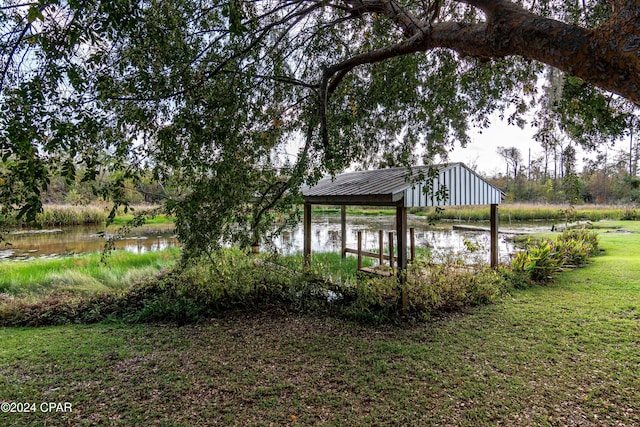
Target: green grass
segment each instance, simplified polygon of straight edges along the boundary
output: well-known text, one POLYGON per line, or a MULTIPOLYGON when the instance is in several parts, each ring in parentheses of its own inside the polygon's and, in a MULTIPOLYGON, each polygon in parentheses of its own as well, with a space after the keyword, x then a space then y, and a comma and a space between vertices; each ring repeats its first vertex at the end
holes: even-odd
POLYGON ((464 426, 520 425, 559 426, 571 425, 594 426, 640 425, 640 223, 618 222, 612 224, 635 233, 601 230, 602 256, 595 257, 587 267, 563 273, 553 285, 516 291, 502 302, 449 315, 425 323, 399 326, 387 325, 369 326, 333 318, 302 315, 231 314, 192 326, 99 324, 91 326, 0 329, 0 401, 71 402, 73 413, 0 413, 0 425, 12 426, 67 425, 344 425, 441 425, 464 426))
MULTIPOLYGON (((332 252, 321 252, 319 253, 312 253, 312 257, 311 266, 313 270, 327 279, 335 283, 343 283, 355 277, 357 268, 357 257, 352 255, 342 258, 341 254, 332 252)), ((281 257, 278 262, 285 267, 295 270, 299 269, 303 262, 303 256, 300 254, 281 257)), ((369 257, 362 257, 362 263, 363 267, 368 267, 377 264, 378 261, 369 257)))
MULTIPOLYGON (((93 253, 70 257, 47 259, 37 259, 21 262, 10 261, 0 262, 0 293, 13 297, 27 297, 38 298, 61 293, 84 295, 97 292, 125 289, 134 282, 146 279, 160 270, 174 265, 180 254, 180 248, 173 248, 160 251, 151 251, 140 255, 125 251, 113 251, 106 260, 106 264, 102 262, 102 253, 93 253)), ((340 283, 353 278, 356 273, 357 259, 353 255, 343 259, 338 253, 313 253, 312 267, 328 279, 340 283)), ((302 254, 279 258, 282 265, 295 270, 299 269, 303 262, 302 254)), ((363 266, 370 266, 375 263, 371 258, 363 257, 363 266)))
POLYGON ((39 297, 58 293, 87 294, 105 291, 123 289, 135 282, 146 279, 166 267, 172 266, 179 256, 179 249, 175 248, 161 251, 154 251, 141 254, 135 254, 125 251, 115 251, 107 259, 106 264, 101 262, 101 253, 95 253, 73 257, 69 257, 54 259, 38 259, 21 262, 0 262, 0 293, 15 297, 39 297))

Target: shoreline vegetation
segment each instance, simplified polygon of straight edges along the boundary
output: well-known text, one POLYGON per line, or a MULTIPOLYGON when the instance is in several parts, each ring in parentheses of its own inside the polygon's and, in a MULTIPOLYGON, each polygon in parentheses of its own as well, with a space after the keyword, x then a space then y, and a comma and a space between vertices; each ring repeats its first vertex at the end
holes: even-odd
POLYGON ((112 251, 105 259, 101 252, 47 259, 36 259, 18 262, 12 261, 0 262, 0 305, 2 299, 22 298, 31 301, 55 295, 61 295, 83 297, 105 292, 116 292, 125 290, 137 283, 151 279, 160 272, 174 266, 180 255, 180 248, 167 249, 136 254, 122 250, 112 251))
POLYGON ((402 286, 394 274, 387 276, 365 274, 357 270, 355 257, 342 258, 339 253, 315 253, 309 268, 301 268, 304 262, 302 254, 284 256, 268 253, 252 254, 237 247, 223 248, 173 269, 179 257, 179 248, 137 255, 117 250, 103 263, 98 253, 58 259, 0 263, 0 326, 41 326, 74 323, 93 323, 111 319, 128 322, 174 322, 180 324, 196 323, 225 312, 285 311, 342 317, 367 323, 422 321, 438 314, 496 302, 515 289, 549 282, 563 269, 584 266, 597 251, 598 243, 596 232, 585 230, 566 230, 554 240, 543 239, 532 243, 509 264, 493 270, 478 258, 473 265, 466 264, 461 256, 453 254, 444 263, 433 263, 428 252, 421 253, 409 267, 402 286))
MULTIPOLYGON (((510 222, 543 220, 554 221, 577 220, 599 221, 604 219, 613 220, 635 220, 640 219, 640 207, 631 205, 572 205, 536 204, 526 204, 516 203, 499 205, 499 217, 501 222, 510 222)), ((435 221, 441 220, 462 221, 490 221, 490 211, 488 207, 482 206, 451 206, 438 212, 433 208, 411 208, 409 213, 435 221)), ((348 207, 346 215, 363 215, 367 216, 388 215, 395 215, 395 209, 385 208, 368 208, 348 207)), ((322 206, 313 209, 313 213, 340 214, 340 208, 332 206, 322 206)))
MULTIPOLYGON (((124 294, 136 294, 135 286, 150 292, 152 299, 135 302, 133 309, 135 321, 162 320, 190 323, 229 308, 245 309, 260 305, 262 300, 271 301, 276 305, 289 304, 313 311, 336 311, 348 317, 384 321, 408 315, 405 299, 410 301, 410 317, 421 318, 440 312, 496 301, 510 290, 528 282, 545 283, 566 265, 577 266, 585 264, 598 248, 594 231, 565 231, 562 241, 534 241, 509 264, 494 272, 479 262, 470 267, 458 256, 452 255, 441 265, 433 264, 428 252, 421 255, 409 271, 407 285, 401 293, 395 277, 373 278, 357 275, 353 256, 344 260, 337 254, 314 254, 313 269, 299 269, 303 262, 301 256, 278 256, 272 253, 253 256, 238 248, 224 249, 178 270, 170 268, 180 259, 180 249, 161 251, 138 255, 116 250, 105 263, 99 253, 48 260, 36 260, 22 263, 0 262, 0 325, 43 325, 78 321, 73 314, 87 309, 98 310, 98 315, 77 316, 83 322, 103 321, 105 317, 102 294, 107 295, 108 305, 129 304, 129 300, 117 300, 124 294), (47 317, 47 305, 61 307, 72 315, 62 314, 57 321, 47 317), (318 303, 308 306, 302 295, 318 303), (26 311, 34 315, 24 317, 20 311, 26 311), (397 311, 402 299, 403 313, 397 311), (35 303, 39 308, 32 310, 30 304, 35 303), (78 307, 77 298, 84 299, 78 307)), ((619 207, 582 207, 563 210, 559 207, 508 205, 502 211, 515 216, 515 212, 534 212, 534 217, 542 219, 549 215, 572 214, 573 219, 584 218, 584 213, 596 211, 605 215, 621 212, 619 207)), ((61 219, 97 218, 96 211, 106 215, 108 209, 104 206, 49 206, 44 216, 61 219)), ((384 215, 388 210, 372 209, 358 209, 351 212, 384 215)), ((468 210, 451 209, 458 214, 483 213, 489 209, 472 208, 468 210)), ((115 226, 122 226, 134 215, 127 213, 118 218, 115 226)), ((153 216, 149 222, 162 224, 172 220, 164 216, 153 216)), ((317 211, 333 214, 333 208, 322 207, 317 211)), ((121 307, 125 312, 132 307, 121 307)), ((116 318, 121 314, 116 307, 116 318)), ((134 211, 144 211, 142 206, 134 211)))
MULTIPOLYGON (((36 216, 37 226, 44 227, 81 226, 82 225, 105 225, 112 207, 105 203, 103 204, 77 205, 66 205, 62 204, 50 205, 45 205, 42 212, 36 216)), ((130 207, 126 214, 123 207, 119 208, 116 216, 109 226, 123 226, 133 219, 136 213, 154 209, 158 207, 154 205, 139 205, 130 207)), ((33 225, 18 221, 14 218, 8 218, 4 217, 0 219, 0 224, 4 224, 4 228, 9 229, 32 228, 33 225)), ((160 224, 169 224, 173 222, 172 218, 162 214, 145 219, 145 225, 160 224)))
MULTIPOLYGON (((501 204, 499 210, 500 222, 505 223, 542 220, 553 221, 581 220, 596 221, 605 219, 612 220, 640 220, 640 207, 629 205, 576 205, 518 204, 501 204)), ((55 227, 81 225, 93 225, 106 224, 111 207, 106 203, 87 205, 45 205, 43 212, 38 215, 37 222, 42 227, 55 227)), ((490 215, 488 207, 466 207, 448 207, 438 211, 433 208, 410 209, 409 213, 426 218, 431 221, 489 221, 490 215)), ((395 209, 372 207, 353 207, 347 207, 347 214, 368 216, 395 215, 395 209)), ((134 218, 134 213, 157 208, 157 206, 142 206, 133 206, 126 214, 121 207, 111 225, 122 226, 134 218)), ((0 224, 4 224, 4 229, 13 229, 31 227, 30 225, 17 222, 14 218, 0 218, 0 224)), ((313 214, 340 214, 339 206, 314 206, 313 214)), ((173 222, 173 218, 160 214, 146 219, 145 224, 169 224, 173 222)))

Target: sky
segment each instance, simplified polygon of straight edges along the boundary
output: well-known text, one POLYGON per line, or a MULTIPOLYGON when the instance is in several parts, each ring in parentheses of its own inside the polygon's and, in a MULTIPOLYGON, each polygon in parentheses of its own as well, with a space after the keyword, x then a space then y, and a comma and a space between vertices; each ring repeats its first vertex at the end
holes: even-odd
MULTIPOLYGON (((471 142, 463 149, 458 145, 454 151, 450 153, 448 162, 461 162, 485 176, 494 176, 500 173, 504 175, 506 171, 506 162, 497 152, 498 146, 509 147, 515 147, 519 149, 523 160, 522 165, 528 167, 529 149, 531 149, 531 159, 542 156, 543 150, 539 143, 535 141, 533 137, 537 130, 528 125, 521 129, 514 125, 509 125, 506 120, 501 120, 496 116, 492 121, 490 127, 481 131, 470 130, 469 133, 471 142)), ((576 166, 578 171, 582 170, 585 158, 593 159, 596 153, 584 151, 579 145, 574 145, 576 152, 576 166)), ((628 150, 628 136, 615 142, 608 150, 614 156, 619 150, 628 150)))
MULTIPOLYGON (((506 162, 497 152, 498 146, 509 147, 515 147, 520 150, 523 161, 522 165, 527 167, 528 163, 529 149, 531 149, 531 160, 543 154, 543 150, 538 142, 532 139, 537 130, 530 126, 526 126, 522 129, 514 125, 509 125, 506 120, 500 120, 498 116, 492 118, 490 127, 482 130, 482 132, 471 129, 469 133, 471 142, 464 148, 459 147, 449 154, 448 162, 461 162, 485 176, 494 176, 500 173, 504 175, 506 171, 506 162)), ((629 137, 625 136, 615 141, 613 145, 603 145, 600 150, 605 150, 611 155, 610 159, 622 152, 629 152, 629 137)), ((593 160, 597 153, 584 151, 579 145, 574 145, 576 152, 576 166, 578 171, 582 170, 585 158, 593 160)))
POLYGON ((506 164, 504 160, 497 152, 498 146, 509 147, 515 147, 519 149, 525 162, 528 161, 529 148, 531 148, 531 154, 532 158, 541 153, 542 149, 534 139, 535 129, 528 126, 522 129, 517 126, 508 124, 506 120, 501 120, 497 117, 492 120, 491 126, 481 131, 472 129, 469 133, 471 142, 466 147, 462 148, 458 145, 454 151, 449 154, 449 162, 461 162, 472 168, 475 164, 478 172, 491 176, 501 173, 506 174, 506 164))

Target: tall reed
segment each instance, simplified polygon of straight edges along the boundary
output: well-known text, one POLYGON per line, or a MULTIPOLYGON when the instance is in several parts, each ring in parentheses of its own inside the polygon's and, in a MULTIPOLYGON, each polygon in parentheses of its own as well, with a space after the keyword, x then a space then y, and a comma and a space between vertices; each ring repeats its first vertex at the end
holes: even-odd
MULTIPOLYGON (((541 220, 558 221, 571 220, 569 221, 581 220, 598 221, 604 219, 621 219, 628 217, 633 208, 626 206, 594 205, 578 205, 573 207, 568 205, 504 204, 499 206, 499 215, 501 222, 511 222, 541 220)), ((413 209, 412 213, 434 219, 439 219, 465 221, 490 221, 490 208, 483 206, 466 206, 458 207, 452 206, 444 208, 439 214, 435 209, 413 209)))
MULTIPOLYGON (((111 210, 111 206, 107 202, 102 204, 82 205, 45 205, 42 212, 37 215, 36 219, 37 223, 44 227, 54 227, 103 224, 106 221, 111 210)), ((117 225, 121 225, 133 218, 132 211, 140 211, 156 208, 152 206, 134 206, 125 214, 123 207, 118 210, 118 215, 114 223, 117 225)), ((4 228, 12 228, 25 227, 29 225, 10 217, 0 217, 0 226, 4 226, 4 228)), ((147 223, 167 223, 173 221, 162 214, 152 219, 147 220, 147 223)))
POLYGON ((93 205, 82 206, 66 205, 47 205, 37 217, 37 221, 44 226, 58 226, 81 225, 90 225, 103 223, 107 218, 109 213, 109 209, 105 207, 93 205))

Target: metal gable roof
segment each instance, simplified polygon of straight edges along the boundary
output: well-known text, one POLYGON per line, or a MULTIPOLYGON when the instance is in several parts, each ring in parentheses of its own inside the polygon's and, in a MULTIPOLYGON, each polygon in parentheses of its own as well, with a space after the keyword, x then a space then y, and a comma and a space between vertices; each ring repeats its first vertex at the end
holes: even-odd
POLYGON ((321 180, 313 187, 304 189, 302 193, 306 196, 331 195, 333 196, 344 195, 392 194, 402 191, 411 185, 406 180, 407 174, 407 168, 388 168, 390 169, 371 170, 346 173, 333 177, 326 177, 321 180))
MULTIPOLYGON (((404 207, 416 207, 477 204, 499 204, 504 195, 501 191, 484 180, 461 163, 454 163, 432 166, 438 170, 438 177, 432 179, 432 190, 429 194, 425 194, 424 189, 427 183, 423 182, 413 183, 409 182, 410 177, 406 168, 393 168, 345 173, 334 177, 325 177, 312 187, 306 187, 301 190, 306 203, 392 205, 404 199, 404 207), (444 200, 439 200, 432 194, 441 189, 445 189, 449 197, 444 200)), ((414 177, 421 172, 426 174, 431 166, 412 167, 414 177)))

